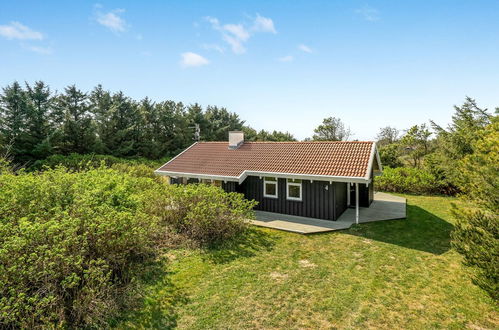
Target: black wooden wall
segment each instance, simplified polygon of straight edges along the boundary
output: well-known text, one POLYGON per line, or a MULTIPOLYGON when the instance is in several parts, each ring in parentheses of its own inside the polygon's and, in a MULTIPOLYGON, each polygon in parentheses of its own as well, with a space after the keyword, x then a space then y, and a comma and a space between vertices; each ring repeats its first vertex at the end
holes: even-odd
POLYGON ((244 194, 247 199, 253 199, 259 202, 255 209, 264 211, 331 220, 336 220, 346 208, 346 184, 335 182, 331 184, 326 181, 318 181, 302 180, 302 201, 297 201, 287 200, 286 195, 286 179, 278 179, 278 198, 267 198, 263 196, 263 178, 248 176, 241 185, 236 185, 236 191, 244 194))
MULTIPOLYGON (((341 182, 315 181, 302 180, 302 201, 297 201, 287 200, 286 195, 286 179, 278 179, 278 198, 267 198, 263 196, 263 178, 252 176, 248 176, 240 186, 237 182, 222 182, 222 188, 228 192, 236 192, 243 193, 247 199, 253 199, 259 202, 255 209, 264 211, 294 215, 321 219, 336 220, 347 209, 347 194, 348 184, 341 182)), ((364 207, 368 207, 371 203, 373 199, 373 184, 371 183, 368 188, 365 184, 359 184, 359 194, 360 206, 364 207)), ((351 188, 351 206, 355 206, 355 183, 351 188)), ((187 183, 197 183, 198 179, 189 179, 187 183)), ((180 183, 180 179, 172 179, 170 183, 180 183)))
MULTIPOLYGON (((359 206, 362 207, 369 207, 373 200, 374 196, 374 185, 372 181, 368 186, 364 184, 359 183, 359 206)), ((350 187, 351 191, 350 190, 351 198, 351 205, 349 206, 355 207, 356 204, 355 199, 356 195, 355 194, 355 183, 350 187)))

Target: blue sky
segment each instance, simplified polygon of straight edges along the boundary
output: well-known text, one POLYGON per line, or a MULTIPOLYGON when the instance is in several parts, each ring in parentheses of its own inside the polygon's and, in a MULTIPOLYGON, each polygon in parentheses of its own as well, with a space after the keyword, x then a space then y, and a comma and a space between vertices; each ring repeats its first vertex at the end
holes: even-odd
POLYGON ((325 117, 338 116, 352 129, 354 139, 367 140, 374 138, 379 128, 388 125, 401 129, 433 119, 442 124, 449 122, 455 104, 461 104, 466 95, 476 98, 480 105, 491 109, 499 105, 499 1, 191 1, 12 1, 0 0, 0 85, 4 86, 14 81, 44 81, 57 91, 72 83, 86 91, 99 84, 112 91, 122 90, 129 96, 139 99, 148 96, 154 100, 169 100, 223 106, 237 113, 256 129, 289 131, 300 139, 313 135, 313 130, 325 117))

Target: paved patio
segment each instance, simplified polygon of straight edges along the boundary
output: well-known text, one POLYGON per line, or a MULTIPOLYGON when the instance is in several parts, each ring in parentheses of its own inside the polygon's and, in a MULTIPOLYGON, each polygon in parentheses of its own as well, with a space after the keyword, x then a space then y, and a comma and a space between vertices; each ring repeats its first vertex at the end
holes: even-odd
MULTIPOLYGON (((355 222, 355 208, 348 208, 339 218, 337 221, 326 220, 296 216, 268 212, 260 211, 255 211, 256 216, 256 220, 251 220, 251 223, 258 226, 305 234, 325 232, 346 229, 350 228, 355 222)), ((359 208, 359 223, 387 220, 402 219, 406 218, 406 199, 385 193, 378 192, 374 194, 374 200, 369 208, 359 208)))

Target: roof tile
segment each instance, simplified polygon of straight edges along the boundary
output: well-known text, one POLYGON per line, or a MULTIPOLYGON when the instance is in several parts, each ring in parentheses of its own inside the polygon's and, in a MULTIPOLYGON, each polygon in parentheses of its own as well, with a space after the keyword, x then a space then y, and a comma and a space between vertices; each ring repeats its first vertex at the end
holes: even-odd
POLYGON ((239 177, 246 170, 251 171, 272 172, 313 175, 362 177, 366 176, 372 148, 374 142, 357 142, 308 141, 306 142, 245 142, 238 149, 230 150, 227 142, 198 142, 171 161, 162 166, 159 171, 188 173, 208 175, 239 177))

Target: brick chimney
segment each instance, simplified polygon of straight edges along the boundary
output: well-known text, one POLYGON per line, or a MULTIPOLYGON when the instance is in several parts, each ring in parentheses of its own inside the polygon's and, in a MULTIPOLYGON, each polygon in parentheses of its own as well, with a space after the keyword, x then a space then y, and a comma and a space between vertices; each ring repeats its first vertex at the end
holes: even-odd
POLYGON ((233 150, 239 148, 244 142, 244 132, 240 131, 229 131, 229 146, 228 148, 233 150))

